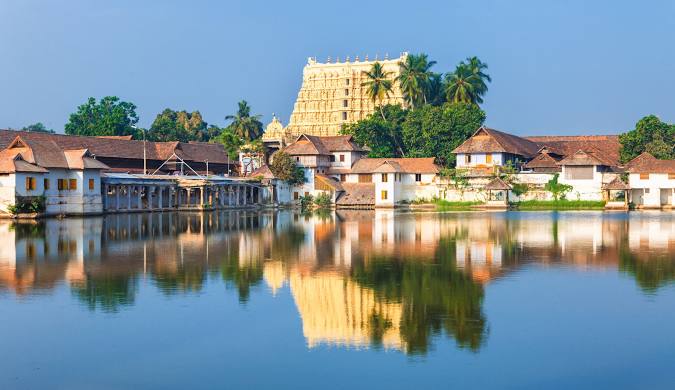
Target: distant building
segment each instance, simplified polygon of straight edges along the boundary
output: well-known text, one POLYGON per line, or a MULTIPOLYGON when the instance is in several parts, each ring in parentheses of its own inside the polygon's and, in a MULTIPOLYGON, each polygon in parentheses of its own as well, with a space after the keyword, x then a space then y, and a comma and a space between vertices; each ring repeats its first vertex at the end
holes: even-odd
POLYGON ((631 161, 627 165, 627 171, 629 174, 629 186, 631 190, 631 194, 632 202, 639 207, 652 208, 669 207, 671 208, 675 206, 675 160, 659 160, 649 153, 645 152, 631 161))

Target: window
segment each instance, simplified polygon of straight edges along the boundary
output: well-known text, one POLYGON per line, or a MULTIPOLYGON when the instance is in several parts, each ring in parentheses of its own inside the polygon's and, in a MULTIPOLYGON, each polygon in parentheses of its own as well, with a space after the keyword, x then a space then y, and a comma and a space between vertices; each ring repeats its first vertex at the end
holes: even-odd
POLYGON ((345 85, 349 86, 350 84, 350 80, 349 79, 345 79, 345 85))
POLYGON ((345 182, 346 180, 346 174, 340 174, 340 180, 341 182, 345 182))
POLYGON ((565 178, 571 180, 589 180, 593 179, 594 173, 594 166, 565 166, 565 178))
POLYGON ((294 192, 293 194, 293 198, 294 200, 298 200, 299 198, 299 194, 298 192, 294 192))
POLYGON ((641 181, 642 180, 649 180, 649 173, 640 173, 639 177, 641 181))
POLYGON ((388 191, 386 190, 382 190, 381 193, 381 199, 383 200, 387 200, 388 198, 388 191))
POLYGON ((33 177, 26 177, 25 186, 27 191, 32 191, 36 189, 36 179, 33 177))
POLYGON ((295 158, 296 162, 299 162, 300 161, 300 157, 296 156, 295 158))
POLYGON ((650 194, 650 188, 646 188, 645 190, 644 188, 644 193, 646 194, 650 194))
POLYGON ((346 89, 344 90, 345 96, 349 96, 349 89, 346 89))
POLYGON ((372 175, 370 174, 359 174, 359 175, 358 179, 359 183, 371 183, 372 181, 372 175))
POLYGON ((43 181, 44 190, 49 190, 50 186, 50 184, 49 179, 45 178, 43 181))
POLYGON ((336 160, 335 155, 330 155, 330 162, 335 162, 336 160))
POLYGON ((489 153, 487 154, 486 155, 486 164, 491 164, 492 162, 492 155, 493 154, 489 153))
POLYGON ((343 107, 346 107, 344 108, 348 107, 348 100, 343 100, 343 107))
POLYGON ((387 173, 383 173, 382 175, 381 173, 381 181, 384 183, 388 182, 388 175, 387 173))
POLYGON ((342 112, 342 120, 347 120, 347 112, 342 112))
POLYGON ((71 190, 76 190, 77 188, 77 179, 69 179, 68 189, 71 190))
POLYGON ((95 188, 95 180, 92 178, 91 177, 88 181, 88 186, 89 190, 93 191, 95 188))
POLYGON ((339 161, 341 162, 345 162, 345 156, 346 155, 342 154, 340 155, 339 156, 339 161))
POLYGON ((309 196, 309 192, 306 191, 304 194, 304 197, 308 197, 309 196))
POLYGON ((415 175, 415 181, 417 182, 421 182, 422 175, 418 173, 416 174, 415 175))
POLYGON ((467 164, 467 165, 471 163, 471 156, 470 154, 466 154, 465 157, 465 164, 467 164))
POLYGON ((67 184, 66 179, 61 179, 61 178, 57 180, 57 187, 59 191, 62 191, 67 189, 67 184))
POLYGON ((675 173, 668 173, 668 179, 671 180, 675 180, 675 173))

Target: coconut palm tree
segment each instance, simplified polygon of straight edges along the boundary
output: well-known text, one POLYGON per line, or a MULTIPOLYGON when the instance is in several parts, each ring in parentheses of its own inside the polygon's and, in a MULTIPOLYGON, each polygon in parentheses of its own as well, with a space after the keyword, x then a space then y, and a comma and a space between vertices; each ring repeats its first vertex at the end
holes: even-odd
POLYGON ((224 118, 227 120, 232 120, 232 123, 228 126, 232 132, 247 142, 253 141, 261 136, 263 132, 263 123, 260 121, 261 115, 251 115, 251 108, 245 100, 243 100, 238 103, 238 110, 236 114, 232 115, 228 115, 224 118))
POLYGON ((486 82, 490 82, 492 78, 483 71, 487 68, 487 64, 482 63, 478 58, 473 57, 459 63, 454 72, 446 74, 446 97, 448 102, 463 102, 475 104, 484 103, 482 98, 488 89, 486 82))
MULTIPOLYGON (((367 87, 367 94, 376 106, 379 101, 380 103, 392 93, 393 83, 391 77, 392 72, 385 71, 381 63, 375 62, 372 66, 370 71, 364 71, 364 74, 368 80, 362 83, 361 86, 367 87)), ((381 104, 380 104, 379 108, 382 118, 386 120, 381 104)))
POLYGON ((400 73, 397 79, 405 99, 412 109, 414 110, 415 105, 420 105, 427 102, 426 97, 426 92, 428 89, 432 73, 430 70, 432 66, 436 64, 436 61, 429 61, 427 55, 423 53, 418 55, 408 55, 404 61, 399 62, 400 73))

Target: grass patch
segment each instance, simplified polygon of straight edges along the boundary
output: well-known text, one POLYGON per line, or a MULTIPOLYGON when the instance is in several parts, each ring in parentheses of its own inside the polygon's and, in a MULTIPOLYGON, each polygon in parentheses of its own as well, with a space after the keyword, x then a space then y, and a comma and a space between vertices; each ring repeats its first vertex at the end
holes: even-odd
POLYGON ((518 210, 593 210, 604 209, 605 205, 605 201, 593 201, 571 200, 546 201, 534 200, 526 201, 516 202, 511 205, 518 210))
POLYGON ((472 208, 472 206, 480 205, 482 202, 472 201, 453 201, 441 200, 437 200, 433 202, 435 203, 437 209, 442 211, 443 210, 468 210, 472 208))

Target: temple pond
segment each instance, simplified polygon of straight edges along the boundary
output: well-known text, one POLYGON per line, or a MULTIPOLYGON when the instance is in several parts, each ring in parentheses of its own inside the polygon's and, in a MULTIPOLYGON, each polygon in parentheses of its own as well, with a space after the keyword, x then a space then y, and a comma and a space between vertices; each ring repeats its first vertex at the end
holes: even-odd
POLYGON ((673 388, 675 377, 675 212, 457 212, 339 211, 306 216, 292 211, 273 212, 229 211, 114 215, 80 219, 47 220, 37 223, 0 222, 0 389, 185 388, 447 388, 586 388, 673 388))

